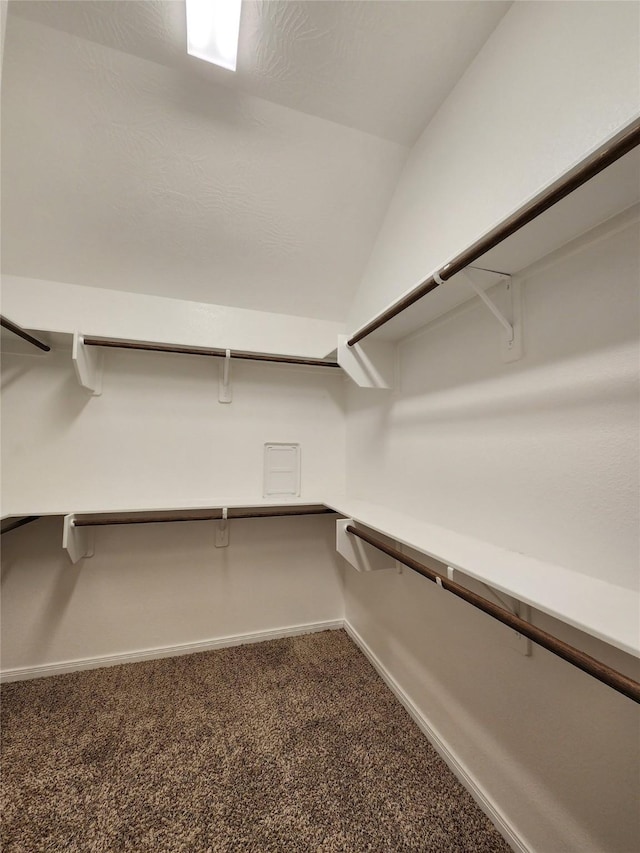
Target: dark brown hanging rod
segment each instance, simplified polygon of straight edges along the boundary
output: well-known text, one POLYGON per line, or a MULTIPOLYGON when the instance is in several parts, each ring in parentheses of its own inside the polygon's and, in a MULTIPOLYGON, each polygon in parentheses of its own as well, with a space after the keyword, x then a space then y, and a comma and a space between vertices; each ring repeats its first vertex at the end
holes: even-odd
MULTIPOLYGON (((84 336, 84 344, 89 346, 172 353, 213 357, 226 357, 226 350, 221 348, 189 347, 191 346, 143 342, 105 338, 88 337, 84 336)), ((316 358, 280 355, 276 355, 235 350, 230 350, 230 358, 239 359, 320 367, 339 367, 338 363, 316 358)))
POLYGON ((0 325, 14 334, 43 351, 49 352, 51 348, 45 343, 36 338, 14 323, 5 317, 0 315, 0 325))
POLYGON ((556 655, 636 702, 640 704, 640 684, 632 679, 528 622, 469 590, 364 531, 347 524, 347 532, 363 540, 404 565, 479 609, 556 655))
POLYGON ((348 341, 348 345, 353 346, 402 312, 443 283, 450 279, 527 224, 571 193, 640 144, 640 120, 637 120, 620 132, 586 159, 557 180, 517 211, 428 278, 355 334, 348 341))
MULTIPOLYGON (((223 516, 222 508, 213 508, 202 510, 167 511, 100 514, 80 516, 74 519, 74 527, 80 527, 131 524, 146 524, 153 523, 222 520, 223 516)), ((228 508, 227 519, 243 519, 327 514, 335 512, 322 505, 301 505, 297 506, 271 506, 236 508, 228 508)))
POLYGON ((0 534, 4 534, 11 531, 21 527, 34 521, 38 520, 41 516, 29 516, 11 520, 1 529, 0 534))

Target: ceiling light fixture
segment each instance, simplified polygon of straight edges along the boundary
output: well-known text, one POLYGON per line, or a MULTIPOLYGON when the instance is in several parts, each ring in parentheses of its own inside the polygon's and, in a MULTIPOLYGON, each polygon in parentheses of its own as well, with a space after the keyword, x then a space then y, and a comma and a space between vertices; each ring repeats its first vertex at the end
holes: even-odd
POLYGON ((188 54, 232 71, 236 71, 241 5, 241 0, 186 0, 187 44, 188 54))

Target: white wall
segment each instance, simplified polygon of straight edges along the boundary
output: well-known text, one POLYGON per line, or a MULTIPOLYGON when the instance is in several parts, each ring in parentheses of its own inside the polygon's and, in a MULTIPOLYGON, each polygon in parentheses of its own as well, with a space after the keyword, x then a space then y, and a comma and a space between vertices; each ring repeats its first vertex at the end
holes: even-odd
POLYGON ((640 6, 635 2, 516 2, 512 6, 415 145, 406 162, 350 312, 350 328, 356 329, 471 243, 640 112, 640 6))
MULTIPOLYGON (((499 326, 479 300, 469 302, 399 344, 400 387, 391 393, 350 389, 348 423, 348 485, 350 493, 458 531, 628 587, 638 589, 639 541, 638 285, 640 232, 635 224, 523 278, 525 357, 506 365, 499 357, 499 326)), ((348 573, 346 613, 349 620, 533 850, 629 853, 639 833, 637 706, 538 648, 528 660, 510 648, 509 631, 409 573, 362 575, 348 573)), ((536 612, 532 621, 635 678, 640 676, 639 662, 536 612)))
MULTIPOLYGON (((99 500, 171 501, 179 493, 207 499, 215 492, 259 496, 261 444, 270 440, 302 441, 305 496, 316 501, 326 484, 339 491, 346 459, 349 491, 490 541, 631 586, 637 564, 637 308, 634 236, 630 230, 526 280, 524 288, 525 358, 508 366, 499 361, 497 325, 474 301, 400 346, 402 385, 394 393, 349 391, 346 454, 344 450, 342 387, 340 378, 252 365, 234 366, 234 401, 229 408, 217 403, 217 368, 204 359, 109 352, 103 397, 89 400, 77 386, 65 359, 6 361, 3 394, 5 485, 19 500, 73 501, 72 510, 99 500)), ((539 649, 526 659, 509 647, 510 632, 412 574, 346 575, 346 616, 532 850, 629 853, 638 838, 637 717, 632 703, 539 649)), ((365 320, 590 149, 637 111, 637 5, 628 3, 516 3, 418 143, 401 180, 351 313, 354 326, 365 320)), ((6 536, 3 583, 6 666, 22 666, 206 639, 227 634, 337 617, 340 605, 328 518, 234 522, 230 550, 214 552, 210 524, 99 530, 96 555, 80 570, 63 561, 57 519, 42 521, 6 536), (261 568, 270 553, 268 580, 261 568)), ((627 656, 535 613, 533 619, 623 670, 632 671, 627 656)), ((41 310, 15 287, 10 297, 24 325, 41 310)))
MULTIPOLYGON (((631 228, 524 277, 524 358, 510 365, 500 362, 498 325, 477 299, 467 303, 399 345, 400 386, 393 392, 348 391, 348 493, 632 589, 638 587, 638 431, 638 229, 631 228)), ((409 572, 360 575, 352 571, 346 575, 346 617, 530 850, 628 853, 636 847, 639 832, 637 706, 539 648, 527 659, 512 648, 510 631, 409 572)), ((639 6, 634 3, 523 3, 515 3, 412 150, 351 310, 350 325, 355 329, 484 232, 639 112, 639 6)), ((638 679, 638 661, 534 611, 535 623, 638 679)))
POLYGON ((216 522, 175 523, 96 528, 94 556, 72 566, 61 548, 62 520, 50 516, 2 536, 2 671, 59 665, 76 661, 157 650, 262 632, 277 631, 343 618, 340 568, 335 564, 332 517, 309 517, 236 520, 230 523, 230 547, 218 550, 214 546, 216 522))
POLYGON ((0 76, 0 80, 4 57, 4 45, 6 26, 6 22, 8 7, 8 0, 0 0, 0 76))
MULTIPOLYGON (((138 293, 180 295, 186 299, 332 320, 343 319, 378 230, 408 147, 237 90, 227 77, 200 76, 195 59, 185 68, 180 61, 166 65, 126 53, 130 44, 156 38, 183 45, 180 31, 162 30, 160 8, 141 32, 128 26, 127 16, 92 14, 74 10, 69 17, 87 21, 88 39, 23 19, 17 9, 9 9, 2 95, 3 127, 3 272, 138 293), (99 43, 102 28, 114 35, 122 50, 99 43)), ((290 77, 303 102, 308 88, 290 77)), ((52 16, 64 27, 64 9, 52 16)))
POLYGON ((499 356, 500 326, 478 299, 469 302, 399 344, 400 388, 372 396, 351 386, 349 396, 348 483, 350 494, 423 515, 432 522, 627 587, 638 587, 638 329, 639 231, 632 223, 625 230, 523 279, 525 358, 505 365, 499 356))
POLYGON ((344 331, 343 324, 334 322, 157 296, 122 292, 55 281, 25 278, 21 276, 2 275, 2 313, 25 328, 71 334, 76 331, 82 334, 198 346, 321 357, 335 349, 337 335, 344 331))
MULTIPOLYGON (((2 473, 3 513, 16 515, 91 510, 262 502, 263 443, 274 441, 301 443, 303 501, 316 502, 345 477, 344 379, 340 371, 234 361, 231 368, 233 402, 218 403, 219 359, 114 350, 106 351, 102 396, 93 397, 78 385, 68 351, 60 350, 44 356, 4 355, 2 363, 2 473)), ((230 546, 214 549, 215 522, 163 524, 97 529, 95 556, 73 567, 61 547, 62 528, 60 516, 40 521, 2 536, 3 669, 38 667, 86 658, 125 654, 343 618, 342 590, 334 549, 331 517, 231 521, 230 546)), ((66 331, 76 328, 99 333, 204 344, 319 353, 336 339, 332 324, 78 287, 17 280, 7 286, 4 303, 10 316, 26 325, 66 331)))
POLYGON ((263 492, 263 445, 268 442, 299 442, 301 446, 302 499, 314 502, 345 479, 344 379, 337 369, 304 368, 232 361, 233 403, 218 403, 219 361, 202 357, 110 350, 106 352, 102 395, 95 398, 78 385, 68 352, 57 352, 45 357, 7 356, 3 359, 2 454, 3 513, 22 514, 161 506, 172 507, 194 504, 223 505, 227 503, 261 501, 263 492))
MULTIPOLYGON (((511 631, 407 569, 401 576, 392 571, 365 574, 349 572, 345 579, 346 617, 416 709, 506 824, 525 850, 548 853, 630 853, 635 850, 640 829, 637 806, 640 789, 638 781, 637 705, 543 650, 534 648, 532 658, 523 657, 513 648, 511 631)), ((624 654, 583 636, 540 614, 533 613, 533 623, 637 679, 640 674, 624 654)))

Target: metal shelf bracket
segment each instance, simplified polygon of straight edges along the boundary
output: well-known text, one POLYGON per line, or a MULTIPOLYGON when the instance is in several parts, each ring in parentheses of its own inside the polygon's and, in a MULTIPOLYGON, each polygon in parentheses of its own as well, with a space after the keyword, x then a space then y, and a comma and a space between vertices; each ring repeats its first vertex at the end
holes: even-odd
MULTIPOLYGON (((508 601, 494 589, 490 586, 483 582, 480 582, 483 587, 498 604, 515 615, 529 622, 531 621, 531 609, 529 605, 525 604, 514 598, 510 597, 510 601, 508 601)), ((516 631, 511 631, 510 637, 509 647, 517 651, 525 657, 530 657, 532 653, 532 644, 531 640, 516 631)))
MULTIPOLYGON (((473 278, 473 271, 476 267, 469 267, 461 272, 467 282, 498 322, 504 331, 501 340, 501 356, 503 361, 510 362, 520 359, 522 355, 522 311, 521 284, 519 280, 514 278, 508 273, 496 273, 500 278, 500 283, 504 282, 505 299, 507 304, 508 318, 473 278)), ((494 272, 489 270, 481 270, 485 272, 494 272)))

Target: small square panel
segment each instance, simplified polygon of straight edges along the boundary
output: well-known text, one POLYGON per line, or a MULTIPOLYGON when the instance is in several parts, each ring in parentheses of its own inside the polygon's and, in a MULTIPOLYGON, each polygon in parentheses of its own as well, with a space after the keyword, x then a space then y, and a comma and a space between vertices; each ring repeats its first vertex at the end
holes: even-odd
POLYGON ((263 493, 265 497, 277 495, 300 496, 300 444, 275 443, 267 443, 264 449, 264 484, 263 493))

